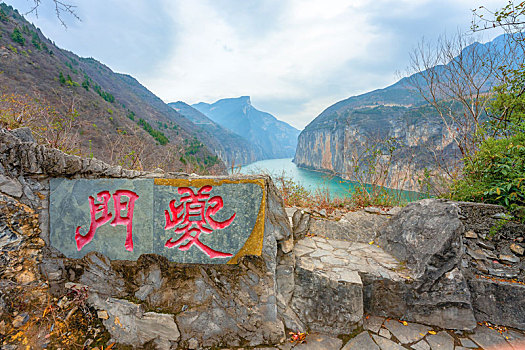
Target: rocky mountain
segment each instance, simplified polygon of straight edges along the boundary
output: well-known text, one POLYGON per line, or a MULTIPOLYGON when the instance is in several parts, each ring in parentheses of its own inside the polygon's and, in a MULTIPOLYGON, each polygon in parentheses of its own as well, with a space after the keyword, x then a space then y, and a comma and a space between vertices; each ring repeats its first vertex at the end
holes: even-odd
MULTIPOLYGON (((42 143, 51 143, 49 132, 75 142, 74 153, 97 158, 113 164, 136 169, 148 169, 161 168, 171 171, 208 172, 221 173, 225 171, 225 166, 215 153, 207 147, 216 140, 211 135, 199 132, 199 128, 188 119, 171 108, 131 76, 114 72, 108 67, 92 58, 84 58, 58 47, 37 28, 28 22, 13 7, 0 3, 0 108, 4 111, 14 110, 25 104, 36 112, 19 122, 20 126, 31 126, 33 130, 46 128, 46 132, 35 133, 42 143), (37 113, 45 114, 45 120, 37 121, 37 113)), ((14 123, 2 119, 2 124, 14 123)))
MULTIPOLYGON (((402 79, 393 85, 340 101, 327 108, 308 125, 304 129, 299 136, 294 162, 299 166, 335 174, 350 180, 362 180, 365 173, 369 171, 374 156, 380 166, 366 176, 377 177, 382 176, 377 173, 380 167, 384 171, 387 166, 390 170, 382 182, 390 187, 411 190, 422 190, 420 180, 424 173, 436 173, 436 163, 447 166, 459 160, 460 154, 450 132, 444 124, 439 114, 428 104, 410 82, 422 78, 420 73, 402 79)), ((503 47, 504 37, 498 37, 492 43, 484 44, 475 43, 465 49, 471 49, 475 44, 481 52, 489 47, 503 47)), ((438 73, 442 66, 437 66, 438 73)))
POLYGON ((196 109, 218 124, 245 138, 256 147, 262 150, 262 159, 281 158, 294 157, 297 141, 297 137, 300 131, 286 123, 277 119, 273 115, 258 110, 252 106, 249 95, 236 98, 222 99, 214 103, 210 104, 202 102, 191 106, 196 109))
POLYGON ((208 145, 219 157, 227 166, 242 165, 246 165, 263 158, 263 150, 242 137, 216 123, 205 115, 189 105, 181 101, 167 104, 180 114, 184 116, 203 131, 200 132, 207 135, 209 140, 208 145))

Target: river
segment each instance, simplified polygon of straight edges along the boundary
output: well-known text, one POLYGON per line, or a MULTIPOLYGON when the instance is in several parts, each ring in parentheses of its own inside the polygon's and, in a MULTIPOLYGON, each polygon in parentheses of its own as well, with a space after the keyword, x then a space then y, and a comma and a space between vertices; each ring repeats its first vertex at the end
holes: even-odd
MULTIPOLYGON (((335 197, 344 197, 349 195, 353 190, 356 184, 355 182, 345 180, 339 177, 297 167, 292 161, 292 158, 287 158, 283 159, 271 159, 258 161, 242 167, 238 171, 243 174, 247 174, 266 173, 271 175, 273 179, 283 175, 294 180, 295 182, 300 184, 310 191, 314 191, 318 189, 328 189, 331 195, 335 197)), ((408 201, 416 200, 421 198, 421 194, 416 192, 402 191, 403 197, 408 201)))

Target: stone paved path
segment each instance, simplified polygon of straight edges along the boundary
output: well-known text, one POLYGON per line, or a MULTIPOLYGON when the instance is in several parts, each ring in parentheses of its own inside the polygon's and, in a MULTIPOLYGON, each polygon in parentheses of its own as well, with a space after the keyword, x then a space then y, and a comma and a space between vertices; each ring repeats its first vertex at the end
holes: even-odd
POLYGON ((420 324, 389 319, 373 316, 367 316, 364 321, 363 329, 353 337, 344 341, 339 338, 321 334, 309 334, 306 338, 306 342, 301 344, 286 343, 276 348, 266 348, 270 349, 289 350, 293 349, 304 350, 403 350, 409 349, 418 350, 459 350, 474 349, 497 350, 525 350, 525 336, 522 331, 508 330, 499 332, 484 325, 480 325, 472 332, 458 332, 442 330, 420 324))
POLYGON ((297 242, 294 248, 297 266, 308 268, 312 267, 319 271, 329 274, 335 273, 336 274, 348 273, 352 271, 370 274, 396 281, 403 279, 410 278, 405 268, 393 257, 374 244, 348 241, 330 239, 313 236, 315 237, 307 237, 297 242))

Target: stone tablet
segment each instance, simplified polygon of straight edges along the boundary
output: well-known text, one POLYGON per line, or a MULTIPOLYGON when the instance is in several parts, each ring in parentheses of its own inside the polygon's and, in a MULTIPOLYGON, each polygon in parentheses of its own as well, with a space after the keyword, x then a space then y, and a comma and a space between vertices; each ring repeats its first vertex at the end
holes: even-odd
POLYGON ((69 258, 80 258, 92 251, 100 252, 111 259, 124 260, 137 260, 140 255, 151 253, 162 255, 174 262, 213 264, 236 263, 242 255, 260 255, 262 251, 266 200, 264 179, 221 180, 213 179, 81 179, 70 180, 54 178, 50 180, 50 244, 69 258))

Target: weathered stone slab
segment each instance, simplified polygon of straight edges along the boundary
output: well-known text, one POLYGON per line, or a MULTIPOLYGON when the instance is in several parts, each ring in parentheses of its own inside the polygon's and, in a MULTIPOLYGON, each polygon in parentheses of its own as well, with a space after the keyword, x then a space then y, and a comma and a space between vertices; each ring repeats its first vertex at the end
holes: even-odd
POLYGON ((424 340, 422 340, 412 345, 411 348, 415 350, 431 350, 431 348, 429 344, 424 340))
POLYGON ((108 317, 102 321, 110 333, 114 341, 122 344, 138 346, 157 338, 167 341, 177 341, 180 337, 180 333, 172 315, 152 312, 145 312, 142 305, 132 303, 128 301, 112 298, 102 299, 96 294, 91 294, 89 301, 98 309, 105 312, 108 317))
POLYGON ((363 328, 370 331, 374 333, 378 333, 385 319, 384 317, 372 316, 367 316, 364 321, 363 328))
POLYGON ((469 335, 470 339, 471 339, 483 349, 487 349, 491 348, 505 350, 511 350, 512 348, 506 340, 497 331, 484 326, 479 326, 474 330, 474 334, 469 335))
POLYGON ((374 341, 378 344, 381 349, 382 350, 405 350, 405 348, 398 344, 390 340, 374 334, 373 336, 372 334, 374 341))
POLYGON ((471 277, 468 281, 472 296, 472 302, 475 314, 478 321, 488 321, 497 324, 505 325, 521 329, 525 329, 525 285, 509 281, 507 282, 484 278, 479 278, 471 277))
POLYGON ((141 254, 155 253, 166 257, 171 261, 183 263, 234 263, 243 255, 261 255, 263 241, 265 196, 263 180, 172 179, 50 179, 50 244, 68 257, 79 258, 92 251, 97 251, 114 260, 137 260, 141 254))
POLYGON ((420 324, 414 323, 408 323, 405 325, 400 322, 396 320, 386 320, 384 325, 401 343, 406 344, 415 342, 423 338, 431 328, 420 324))
POLYGON ((454 350, 454 338, 444 331, 441 331, 441 332, 427 336, 426 340, 429 343, 432 350, 454 350))
POLYGON ((348 341, 348 343, 340 350, 379 350, 379 348, 375 343, 370 336, 368 332, 364 331, 348 341))
POLYGON ((337 350, 341 349, 342 344, 342 340, 340 339, 323 334, 318 334, 317 333, 313 334, 307 335, 306 342, 297 345, 292 349, 301 350, 337 350))
POLYGON ((318 271, 309 261, 298 258, 295 270, 295 288, 291 304, 292 308, 303 322, 312 330, 330 334, 349 334, 356 328, 356 324, 361 321, 363 314, 363 307, 362 284, 357 272, 351 271, 347 276, 343 277, 330 271, 318 271))

